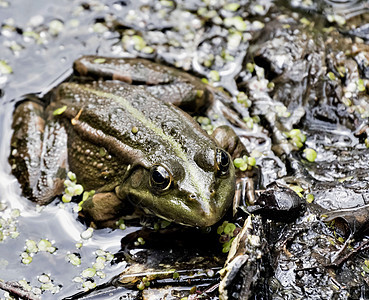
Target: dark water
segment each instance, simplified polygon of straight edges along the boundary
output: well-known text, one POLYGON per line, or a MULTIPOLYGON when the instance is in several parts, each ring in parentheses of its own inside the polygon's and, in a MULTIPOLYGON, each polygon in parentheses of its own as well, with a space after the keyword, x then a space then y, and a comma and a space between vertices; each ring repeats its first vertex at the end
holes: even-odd
MULTIPOLYGON (((0 74, 0 142, 0 201, 6 208, 0 212, 3 232, 11 232, 0 243, 0 279, 7 281, 18 281, 24 279, 33 287, 41 287, 40 276, 45 273, 50 277, 54 287, 59 286, 61 290, 55 295, 48 291, 44 292, 42 299, 60 299, 83 290, 82 283, 73 282, 73 278, 81 276, 82 271, 92 266, 95 261, 100 249, 114 253, 120 249, 120 240, 127 234, 138 229, 130 228, 123 231, 106 229, 94 231, 93 236, 86 240, 81 239, 81 234, 87 228, 76 219, 77 215, 73 210, 75 203, 60 205, 58 200, 42 209, 21 196, 19 184, 11 174, 11 170, 7 160, 9 154, 10 144, 12 113, 15 103, 27 94, 34 93, 42 95, 71 74, 71 67, 74 60, 82 55, 95 54, 114 56, 134 56, 138 55, 167 62, 206 77, 211 69, 219 71, 222 80, 216 84, 224 87, 234 96, 238 91, 235 78, 241 70, 248 43, 247 33, 242 42, 232 48, 229 44, 229 32, 222 29, 205 28, 194 12, 205 5, 200 1, 178 1, 174 10, 158 1, 89 1, 61 0, 57 1, 41 0, 36 1, 18 0, 6 1, 0 0, 0 22, 2 27, 0 37, 0 60, 4 60, 13 69, 11 74, 0 74), (111 30, 112 28, 121 30, 134 29, 145 37, 146 42, 155 48, 155 55, 139 53, 130 47, 122 47, 120 34, 111 30), (30 264, 23 264, 21 255, 25 250, 26 240, 33 240, 37 243, 43 239, 48 239, 57 249, 54 253, 42 252, 35 253, 30 264), (217 61, 210 67, 204 66, 204 59, 225 48, 236 59, 232 61, 217 61), (50 21, 60 20, 64 27, 56 36, 49 32, 50 21), (78 253, 81 257, 81 265, 77 267, 68 262, 66 256, 72 253, 78 253), (18 209, 21 216, 12 218, 13 222, 8 222, 18 209), (36 38, 28 37, 26 32, 38 33, 36 38), (76 244, 83 241, 82 249, 76 249, 76 244), (14 45, 20 46, 21 50, 11 50, 14 45), (110 28, 99 26, 107 23, 110 28), (19 236, 14 236, 14 232, 18 232, 19 236), (184 38, 188 34, 191 38, 184 38)), ((334 13, 349 17, 361 14, 369 9, 368 1, 352 0, 336 0, 314 1, 310 7, 298 1, 280 1, 298 9, 317 12, 326 15, 334 13)), ((101 284, 111 279, 123 269, 124 263, 113 265, 106 263, 102 271, 107 275, 104 279, 96 275, 92 278, 96 284, 101 284)), ((242 6, 252 7, 257 1, 239 1, 242 6)), ((267 8, 275 1, 260 1, 267 8)), ((214 2, 213 6, 216 11, 221 5, 214 2)), ((250 29, 250 34, 258 29, 250 29)))

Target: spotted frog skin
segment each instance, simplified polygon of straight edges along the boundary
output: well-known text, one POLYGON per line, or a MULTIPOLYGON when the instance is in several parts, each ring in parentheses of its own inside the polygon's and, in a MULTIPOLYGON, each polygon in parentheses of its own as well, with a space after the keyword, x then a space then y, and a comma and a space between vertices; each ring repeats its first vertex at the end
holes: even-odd
POLYGON ((124 202, 128 200, 146 212, 180 224, 203 227, 216 223, 225 213, 232 202, 235 190, 235 172, 230 155, 218 145, 225 145, 206 134, 186 111, 193 112, 205 107, 212 101, 212 89, 199 79, 178 70, 141 59, 128 59, 87 56, 81 58, 74 63, 75 76, 68 82, 63 83, 50 92, 48 105, 34 101, 25 101, 18 105, 14 113, 13 126, 14 132, 11 143, 11 154, 9 158, 13 173, 21 184, 24 195, 40 204, 47 204, 64 190, 63 184, 67 171, 72 171, 86 190, 96 190, 95 196, 84 204, 83 210, 97 222, 101 222, 118 217, 123 213, 124 202))

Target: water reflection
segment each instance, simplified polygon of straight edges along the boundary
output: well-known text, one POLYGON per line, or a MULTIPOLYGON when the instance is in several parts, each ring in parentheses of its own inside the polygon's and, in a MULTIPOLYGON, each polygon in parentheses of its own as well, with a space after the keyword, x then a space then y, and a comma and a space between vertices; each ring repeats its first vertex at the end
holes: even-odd
POLYGON ((327 16, 330 15, 339 15, 343 17, 347 20, 353 17, 361 15, 369 11, 369 2, 365 0, 326 0, 312 1, 294 0, 291 1, 283 1, 288 7, 290 3, 292 7, 293 7, 305 10, 308 12, 319 12, 327 16))
POLYGON ((322 4, 323 11, 327 14, 331 13, 336 14, 342 15, 343 16, 347 19, 363 14, 369 11, 369 2, 365 0, 323 0, 321 6, 322 4))

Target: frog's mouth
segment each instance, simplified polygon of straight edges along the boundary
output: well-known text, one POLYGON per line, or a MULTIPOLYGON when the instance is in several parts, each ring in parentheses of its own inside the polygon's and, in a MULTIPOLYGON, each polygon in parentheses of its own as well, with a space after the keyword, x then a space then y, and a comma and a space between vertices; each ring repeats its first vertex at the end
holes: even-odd
POLYGON ((197 227, 207 227, 211 226, 220 220, 228 209, 229 205, 223 207, 219 207, 214 204, 210 206, 203 207, 201 201, 195 201, 194 199, 185 201, 181 198, 178 198, 172 195, 164 195, 163 197, 157 196, 153 196, 150 200, 140 197, 140 195, 130 194, 127 198, 132 203, 140 208, 145 214, 157 216, 165 220, 186 226, 197 227))

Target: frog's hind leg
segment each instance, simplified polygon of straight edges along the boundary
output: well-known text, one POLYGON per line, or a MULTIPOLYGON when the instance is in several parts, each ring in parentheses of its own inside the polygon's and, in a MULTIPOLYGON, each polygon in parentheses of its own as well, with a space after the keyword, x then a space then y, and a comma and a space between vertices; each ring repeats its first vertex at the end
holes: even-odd
POLYGON ((96 79, 113 80, 121 81, 129 84, 142 86, 151 94, 158 99, 166 103, 171 103, 190 113, 198 111, 206 107, 210 104, 212 95, 209 91, 208 86, 198 78, 178 69, 146 60, 137 58, 115 58, 91 56, 84 56, 74 62, 74 69, 79 75, 96 79))
POLYGON ((61 194, 63 187, 63 182, 66 175, 67 163, 67 149, 66 145, 67 139, 65 128, 57 122, 53 120, 46 120, 43 106, 32 101, 24 101, 15 109, 13 118, 12 129, 14 130, 11 141, 11 152, 9 157, 9 161, 13 173, 21 184, 24 195, 39 204, 43 205, 51 202, 56 195, 61 194))

